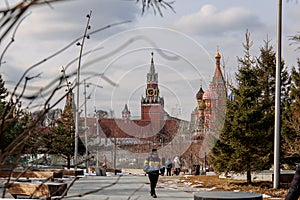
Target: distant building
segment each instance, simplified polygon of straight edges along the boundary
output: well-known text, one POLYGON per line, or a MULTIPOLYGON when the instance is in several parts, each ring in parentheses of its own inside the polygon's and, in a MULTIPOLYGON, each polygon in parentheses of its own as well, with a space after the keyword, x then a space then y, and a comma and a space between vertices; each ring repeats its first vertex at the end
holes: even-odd
POLYGON ((141 99, 141 115, 140 119, 131 119, 131 113, 126 103, 122 112, 122 119, 110 118, 103 118, 99 119, 99 124, 102 132, 116 144, 121 148, 133 152, 145 153, 150 151, 154 147, 159 149, 165 145, 171 142, 173 138, 177 133, 182 125, 182 120, 170 116, 164 109, 164 98, 160 96, 160 93, 158 81, 158 74, 155 70, 153 54, 152 52, 150 69, 147 75, 145 94, 141 99))
POLYGON ((185 121, 169 115, 164 109, 164 98, 160 96, 160 92, 158 80, 158 74, 155 70, 154 59, 152 54, 149 72, 147 73, 146 78, 145 92, 141 99, 141 116, 132 116, 127 103, 121 112, 122 118, 106 117, 98 117, 98 124, 95 123, 97 119, 93 118, 87 119, 87 123, 90 128, 87 133, 94 136, 90 144, 89 150, 93 151, 98 148, 105 158, 111 166, 115 155, 119 158, 115 162, 121 162, 122 159, 127 159, 132 155, 135 159, 137 155, 132 153, 149 153, 152 148, 157 148, 160 152, 160 154, 169 157, 180 155, 182 159, 188 163, 188 165, 197 164, 203 162, 204 157, 207 146, 204 145, 209 137, 213 135, 217 137, 224 120, 227 94, 225 81, 221 70, 220 63, 221 56, 218 51, 215 57, 216 63, 214 75, 206 90, 203 89, 201 83, 199 90, 196 94, 197 106, 192 112, 191 117, 191 122, 185 121), (95 137, 95 132, 97 132, 98 137, 95 137))
POLYGON ((214 75, 208 86, 207 90, 204 90, 202 86, 202 82, 200 83, 200 87, 196 95, 197 104, 196 108, 192 111, 191 115, 190 130, 192 133, 192 141, 189 147, 181 157, 181 158, 185 160, 192 165, 197 165, 202 164, 202 168, 207 164, 206 155, 214 145, 214 141, 216 141, 223 126, 224 121, 225 117, 226 105, 227 94, 226 89, 226 83, 221 70, 220 62, 221 56, 218 51, 215 56, 216 62, 215 70, 214 75))
POLYGON ((205 92, 202 87, 202 83, 201 82, 199 90, 196 95, 197 107, 193 111, 191 115, 191 125, 194 132, 195 139, 199 139, 208 132, 218 132, 222 127, 224 119, 226 106, 227 92, 226 87, 226 83, 221 70, 220 63, 221 56, 219 52, 217 52, 215 57, 216 61, 216 66, 214 74, 212 80, 209 84, 208 88, 205 92))
POLYGON ((62 110, 59 108, 55 109, 51 109, 47 112, 45 114, 43 110, 36 111, 31 114, 32 121, 33 120, 38 120, 37 126, 42 127, 52 127, 56 125, 55 122, 55 121, 59 119, 62 113, 62 110))

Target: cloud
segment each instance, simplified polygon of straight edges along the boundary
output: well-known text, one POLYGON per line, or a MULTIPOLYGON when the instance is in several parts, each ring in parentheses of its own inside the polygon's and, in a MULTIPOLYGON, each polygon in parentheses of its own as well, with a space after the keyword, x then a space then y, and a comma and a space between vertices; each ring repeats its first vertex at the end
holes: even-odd
MULTIPOLYGON (((127 20, 135 21, 140 11, 133 2, 128 1, 108 0, 80 0, 78 1, 68 1, 60 3, 54 3, 51 5, 52 9, 48 6, 34 7, 31 14, 24 22, 24 28, 22 29, 22 33, 33 38, 43 40, 50 39, 60 40, 68 38, 69 40, 82 34, 87 21, 86 15, 92 10, 91 25, 93 30, 110 24, 127 20)), ((118 26, 119 30, 123 30, 125 27, 118 26)))
POLYGON ((226 10, 219 10, 214 6, 209 4, 205 4, 207 5, 202 6, 198 12, 183 16, 177 21, 173 24, 174 28, 178 29, 182 31, 194 34, 205 36, 215 36, 222 35, 237 31, 244 31, 247 29, 255 29, 260 28, 264 25, 259 18, 246 9, 241 7, 232 7, 226 10))
MULTIPOLYGON (((16 82, 23 72, 30 66, 45 58, 64 47, 76 38, 82 35, 87 21, 86 14, 92 10, 91 25, 91 31, 109 24, 126 20, 130 20, 134 21, 140 12, 140 9, 136 6, 134 2, 129 1, 109 0, 79 0, 75 1, 63 1, 59 3, 52 3, 51 6, 37 6, 30 9, 31 12, 21 24, 16 34, 15 41, 3 59, 7 62, 1 69, 1 73, 5 73, 6 79, 16 82)), ((57 77, 60 72, 62 66, 66 65, 70 61, 77 57, 80 49, 75 44, 69 49, 58 56, 37 67, 34 71, 30 71, 30 74, 34 74, 44 72, 42 78, 48 80, 52 77, 57 77)), ((95 46, 102 39, 114 34, 114 32, 119 32, 129 28, 124 25, 110 28, 108 30, 92 35, 90 40, 86 44, 87 48, 89 44, 95 46)), ((2 41, 3 44, 7 44, 11 37, 7 37, 6 41, 2 41)))
POLYGON ((298 34, 300 30, 299 29, 299 17, 300 19, 299 7, 297 7, 294 5, 287 5, 290 6, 289 11, 285 13, 285 15, 283 17, 283 35, 286 32, 288 35, 289 36, 293 35, 298 34))

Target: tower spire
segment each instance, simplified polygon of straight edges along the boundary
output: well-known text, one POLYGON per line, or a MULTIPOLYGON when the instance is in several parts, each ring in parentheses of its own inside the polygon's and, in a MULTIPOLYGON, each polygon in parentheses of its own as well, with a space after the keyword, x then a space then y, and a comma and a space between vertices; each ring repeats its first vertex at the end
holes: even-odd
POLYGON ((157 85, 158 83, 158 75, 155 71, 154 60, 154 54, 155 53, 151 52, 151 61, 149 73, 147 73, 147 84, 151 84, 149 86, 151 85, 152 88, 154 83, 155 84, 157 85))
POLYGON ((223 75, 221 69, 220 63, 221 55, 219 52, 219 46, 217 46, 217 51, 215 56, 216 62, 216 67, 213 79, 213 83, 214 82, 224 81, 223 75))
POLYGON ((130 119, 131 115, 130 110, 129 111, 128 107, 126 103, 125 106, 122 112, 122 118, 125 119, 130 119))
POLYGON ((152 74, 155 74, 154 59, 154 54, 155 53, 151 52, 151 61, 150 72, 148 73, 152 74))
POLYGON ((217 61, 217 57, 220 61, 221 55, 219 52, 219 46, 217 46, 217 51, 215 57, 217 61))

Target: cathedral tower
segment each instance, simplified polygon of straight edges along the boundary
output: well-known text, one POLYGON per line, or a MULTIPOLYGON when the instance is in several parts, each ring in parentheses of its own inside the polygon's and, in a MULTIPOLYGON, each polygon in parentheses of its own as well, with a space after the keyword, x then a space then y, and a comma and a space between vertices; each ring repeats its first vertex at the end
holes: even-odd
POLYGON ((128 107, 126 103, 125 106, 122 112, 122 119, 125 120, 130 120, 131 114, 130 109, 129 111, 128 107))
POLYGON ((216 92, 216 93, 218 97, 218 103, 224 106, 225 106, 225 102, 227 97, 226 87, 226 83, 222 73, 220 62, 221 56, 219 52, 218 50, 215 56, 216 62, 216 66, 213 78, 211 84, 211 89, 216 92))
POLYGON ((141 103, 141 120, 148 121, 156 122, 160 122, 159 125, 164 119, 164 101, 163 97, 158 96, 160 95, 158 84, 158 73, 155 72, 155 69, 153 57, 154 55, 152 51, 151 56, 152 54, 151 60, 150 69, 148 73, 147 74, 147 83, 145 91, 145 96, 146 97, 142 96, 141 103))
POLYGON ((216 63, 215 68, 214 75, 208 86, 207 90, 204 92, 202 88, 202 84, 200 84, 200 88, 196 95, 197 102, 197 106, 193 112, 193 117, 194 129, 195 133, 200 134, 198 133, 212 132, 219 131, 222 127, 224 121, 226 105, 227 94, 226 89, 226 83, 223 76, 220 63, 221 56, 218 50, 215 56, 216 63))
POLYGON ((211 82, 210 81, 209 86, 203 96, 206 105, 205 118, 205 128, 208 130, 213 131, 217 131, 221 129, 224 121, 226 105, 227 94, 226 89, 226 83, 224 77, 222 73, 220 61, 221 59, 221 55, 218 50, 215 56, 216 63, 214 75, 211 82))

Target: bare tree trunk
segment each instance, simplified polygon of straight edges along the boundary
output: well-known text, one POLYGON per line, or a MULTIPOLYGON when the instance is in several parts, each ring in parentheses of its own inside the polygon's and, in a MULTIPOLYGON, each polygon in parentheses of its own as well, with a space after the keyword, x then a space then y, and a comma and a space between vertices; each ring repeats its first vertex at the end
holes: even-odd
POLYGON ((70 164, 71 166, 70 162, 71 164, 71 158, 68 154, 67 159, 67 169, 70 169, 70 164))
POLYGON ((247 170, 247 182, 250 183, 252 182, 251 177, 251 170, 247 170))

